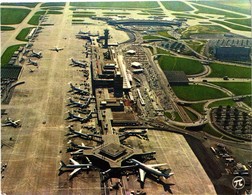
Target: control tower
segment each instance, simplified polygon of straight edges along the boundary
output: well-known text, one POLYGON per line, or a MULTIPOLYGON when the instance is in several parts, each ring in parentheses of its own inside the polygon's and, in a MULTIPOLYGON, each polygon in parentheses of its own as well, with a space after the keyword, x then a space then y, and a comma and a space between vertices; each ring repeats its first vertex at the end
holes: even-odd
POLYGON ((107 30, 106 28, 104 31, 104 40, 105 38, 104 47, 105 48, 109 47, 108 46, 109 32, 108 28, 107 30))

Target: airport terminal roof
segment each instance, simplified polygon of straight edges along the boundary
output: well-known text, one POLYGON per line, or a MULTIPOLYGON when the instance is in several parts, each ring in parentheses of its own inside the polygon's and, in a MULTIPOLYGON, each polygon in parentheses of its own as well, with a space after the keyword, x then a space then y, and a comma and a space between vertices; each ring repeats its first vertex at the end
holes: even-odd
POLYGON ((189 81, 185 73, 183 72, 185 71, 164 71, 165 74, 167 79, 168 79, 168 82, 172 85, 181 85, 188 84, 189 81))

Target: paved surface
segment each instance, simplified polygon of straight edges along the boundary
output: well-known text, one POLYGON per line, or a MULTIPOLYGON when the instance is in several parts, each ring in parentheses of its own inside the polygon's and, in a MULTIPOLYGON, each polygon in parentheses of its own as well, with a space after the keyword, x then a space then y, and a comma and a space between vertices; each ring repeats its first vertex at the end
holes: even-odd
MULTIPOLYGON (((17 129, 7 127, 2 129, 2 143, 4 143, 2 150, 2 162, 8 164, 7 168, 4 172, 4 177, 2 180, 2 191, 8 194, 81 194, 84 190, 86 194, 99 194, 103 191, 100 186, 100 178, 98 172, 92 171, 88 174, 83 172, 69 182, 67 172, 58 177, 59 161, 62 159, 67 162, 67 157, 65 150, 67 140, 64 135, 67 133, 65 126, 69 124, 63 119, 66 118, 68 91, 70 88, 68 82, 79 83, 83 80, 82 74, 78 69, 69 66, 71 56, 72 57, 82 61, 86 57, 82 54, 84 41, 76 39, 75 34, 82 28, 83 31, 90 30, 95 33, 98 29, 102 33, 104 28, 109 28, 114 42, 123 42, 127 37, 125 33, 120 33, 113 28, 97 21, 97 25, 85 26, 71 25, 71 13, 68 2, 62 15, 49 15, 47 23, 54 23, 54 26, 44 28, 34 43, 34 51, 42 51, 44 57, 38 60, 39 68, 31 67, 36 70, 30 74, 29 67, 25 65, 20 81, 25 81, 25 84, 17 87, 14 92, 13 97, 9 105, 3 105, 2 108, 7 108, 8 115, 15 119, 21 119, 22 127, 17 129), (65 50, 58 52, 50 51, 54 46, 63 47, 65 50), (8 138, 12 137, 12 141, 8 138)), ((149 133, 150 142, 143 141, 133 138, 128 141, 134 146, 141 148, 145 151, 155 150, 158 163, 166 162, 168 164, 166 168, 171 168, 175 175, 166 181, 165 183, 171 184, 170 191, 175 194, 215 194, 214 188, 201 165, 187 143, 183 136, 164 132, 153 131, 149 133)), ((148 194, 165 194, 163 186, 147 178, 144 191, 148 194)), ((124 183, 124 190, 135 190, 140 188, 135 176, 131 176, 130 181, 124 183)), ((5 41, 4 45, 6 48, 13 43, 14 34, 10 41, 5 41)), ((22 28, 28 27, 22 23, 22 28)), ((156 163, 155 160, 149 163, 156 163)), ((87 18, 87 23, 91 20, 87 18)))

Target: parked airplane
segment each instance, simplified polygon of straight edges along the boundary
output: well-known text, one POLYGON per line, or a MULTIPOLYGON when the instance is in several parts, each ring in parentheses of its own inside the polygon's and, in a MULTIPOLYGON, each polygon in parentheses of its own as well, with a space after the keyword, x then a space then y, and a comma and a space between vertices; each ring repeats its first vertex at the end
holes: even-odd
POLYGON ((98 135, 90 134, 85 134, 80 131, 75 131, 70 125, 68 128, 70 132, 71 133, 66 134, 68 135, 72 135, 72 137, 76 137, 77 136, 84 139, 88 140, 92 140, 95 141, 99 143, 103 143, 102 137, 98 135))
POLYGON ((28 60, 28 64, 36 66, 38 66, 38 63, 37 62, 32 60, 29 58, 28 60))
POLYGON ((31 49, 32 54, 29 56, 32 57, 42 58, 42 52, 41 51, 39 52, 35 52, 32 50, 31 49))
POLYGON ((58 52, 64 49, 65 48, 61 48, 55 47, 49 50, 54 51, 58 52))
POLYGON ((72 85, 74 84, 70 83, 71 90, 70 91, 70 92, 73 91, 71 92, 76 91, 74 92, 80 94, 85 95, 89 95, 89 92, 87 90, 83 90, 72 85))
POLYGON ((73 169, 73 170, 69 175, 69 179, 71 179, 75 174, 81 170, 87 170, 91 168, 92 167, 92 163, 89 159, 87 156, 86 158, 88 162, 87 164, 81 164, 71 158, 70 157, 70 161, 74 164, 69 164, 67 165, 62 161, 61 160, 59 170, 60 172, 66 170, 66 169, 70 170, 68 169, 73 169))
POLYGON ((7 116, 6 122, 0 125, 3 127, 6 126, 11 126, 17 128, 17 127, 21 127, 20 120, 17 120, 15 121, 8 117, 7 116))
POLYGON ((92 112, 89 113, 85 118, 81 117, 80 118, 80 114, 77 116, 73 114, 70 112, 68 112, 69 116, 65 119, 67 120, 76 121, 81 121, 79 122, 84 123, 88 121, 92 118, 92 112))
POLYGON ((87 101, 87 102, 82 104, 82 103, 79 102, 81 101, 77 102, 75 101, 70 98, 69 97, 70 104, 69 102, 68 106, 73 106, 83 108, 87 108, 90 103, 91 99, 90 97, 87 101))
POLYGON ((163 176, 163 177, 167 179, 168 178, 174 174, 175 173, 170 172, 170 170, 168 169, 164 169, 166 170, 161 171, 157 169, 154 168, 159 167, 165 165, 166 165, 166 163, 162 164, 154 164, 148 165, 140 162, 135 159, 129 159, 128 162, 135 165, 139 167, 139 174, 140 180, 143 185, 144 182, 146 173, 149 173, 159 177, 163 176))
POLYGON ((89 31, 85 32, 81 30, 80 30, 78 34, 89 34, 91 32, 89 31))
POLYGON ((75 144, 72 140, 68 140, 70 141, 68 142, 72 147, 82 149, 93 149, 93 147, 87 146, 83 143, 80 145, 75 144))
POLYGON ((72 58, 71 59, 71 60, 74 66, 78 66, 84 68, 88 67, 87 66, 87 63, 82 63, 84 62, 77 61, 72 58))

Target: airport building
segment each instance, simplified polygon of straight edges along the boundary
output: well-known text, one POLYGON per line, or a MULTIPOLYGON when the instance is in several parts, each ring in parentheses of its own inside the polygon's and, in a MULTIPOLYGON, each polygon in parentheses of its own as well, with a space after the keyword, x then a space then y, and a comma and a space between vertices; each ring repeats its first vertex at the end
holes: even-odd
POLYGON ((231 47, 216 47, 214 50, 214 54, 215 58, 221 60, 225 60, 230 61, 228 60, 239 61, 248 61, 250 60, 251 48, 247 47, 237 47, 233 46, 231 47))

